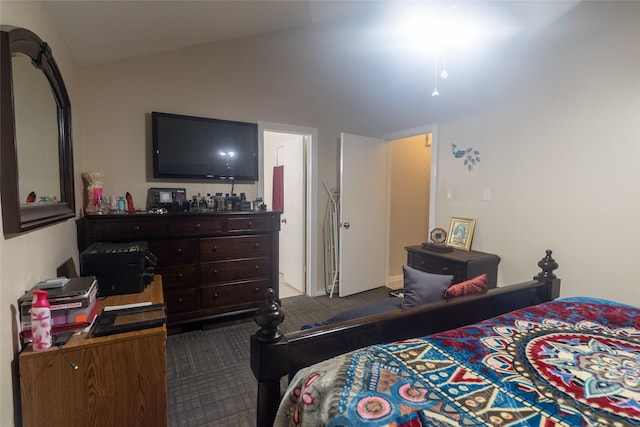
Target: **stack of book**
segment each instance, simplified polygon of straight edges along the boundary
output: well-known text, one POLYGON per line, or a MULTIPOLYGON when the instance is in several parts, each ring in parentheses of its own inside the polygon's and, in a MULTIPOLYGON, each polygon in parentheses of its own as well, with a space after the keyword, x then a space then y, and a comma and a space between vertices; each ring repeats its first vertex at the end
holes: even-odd
POLYGON ((34 286, 21 297, 18 301, 21 323, 21 335, 23 339, 29 339, 31 335, 31 320, 30 311, 33 299, 32 291, 36 289, 44 289, 48 291, 47 298, 50 304, 52 321, 52 335, 73 330, 82 330, 91 324, 96 316, 98 307, 97 298, 98 285, 95 276, 85 276, 83 277, 70 278, 63 285, 58 287, 48 288, 41 283, 34 286))

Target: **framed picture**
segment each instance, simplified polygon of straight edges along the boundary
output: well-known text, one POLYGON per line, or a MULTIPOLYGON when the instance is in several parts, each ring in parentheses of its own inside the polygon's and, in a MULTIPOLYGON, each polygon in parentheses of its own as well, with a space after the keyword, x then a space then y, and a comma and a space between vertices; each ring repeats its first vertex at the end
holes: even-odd
POLYGON ((446 244, 450 246, 464 250, 470 250, 475 224, 475 219, 451 217, 450 226, 446 244))

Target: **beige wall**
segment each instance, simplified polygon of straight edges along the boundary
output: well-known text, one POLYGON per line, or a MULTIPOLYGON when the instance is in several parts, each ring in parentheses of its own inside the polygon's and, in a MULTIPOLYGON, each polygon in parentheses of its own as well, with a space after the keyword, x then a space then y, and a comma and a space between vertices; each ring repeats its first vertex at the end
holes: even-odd
POLYGON ((477 218, 472 248, 498 254, 503 258, 499 268, 498 286, 534 275, 538 271, 534 261, 543 255, 545 249, 552 249, 560 267, 557 273, 563 279, 561 296, 589 295, 640 305, 640 288, 635 264, 640 260, 640 80, 640 49, 631 40, 640 40, 640 3, 625 3, 585 2, 566 18, 564 26, 555 26, 537 37, 544 50, 516 54, 526 58, 521 65, 535 68, 535 78, 525 82, 513 78, 522 70, 504 66, 494 78, 509 84, 509 93, 495 93, 493 98, 502 101, 494 104, 488 100, 486 107, 439 123, 439 152, 437 225, 447 229, 450 216, 477 218), (469 173, 451 153, 452 142, 460 148, 473 147, 480 152, 481 164, 469 173), (491 189, 492 201, 482 201, 482 190, 491 189), (447 188, 454 188, 454 200, 445 198, 447 188))
MULTIPOLYGON (((15 312, 16 300, 36 282, 55 275, 57 267, 64 263, 69 257, 73 257, 77 263, 77 243, 75 221, 69 220, 65 222, 9 239, 0 238, 0 311, 2 315, 0 323, 0 389, 0 426, 10 426, 14 424, 14 403, 19 410, 18 381, 17 367, 15 361, 18 350, 18 318, 15 312)), ((0 24, 28 28, 50 45, 67 87, 71 99, 76 172, 79 167, 78 158, 82 156, 82 140, 78 137, 81 126, 78 107, 80 98, 76 67, 68 52, 67 47, 42 6, 36 2, 11 2, 1 1, 0 6, 0 24)), ((76 181, 76 192, 79 196, 79 180, 77 176, 76 181)))
POLYGON ((389 248, 389 278, 394 279, 402 278, 402 265, 407 263, 406 245, 418 245, 428 240, 429 226, 429 216, 431 148, 426 146, 426 135, 424 134, 392 141, 391 146, 390 213, 389 248))
MULTIPOLYGON (((529 278, 537 272, 536 262, 549 247, 560 264, 563 296, 581 295, 600 296, 640 305, 640 288, 637 284, 635 263, 640 259, 640 135, 640 61, 637 46, 629 40, 640 40, 640 4, 633 2, 584 2, 546 32, 523 37, 505 46, 507 50, 483 65, 494 71, 480 74, 472 86, 450 78, 430 115, 424 106, 437 102, 427 98, 432 88, 414 89, 410 96, 393 97, 394 91, 403 87, 400 81, 378 79, 382 68, 352 64, 353 57, 335 55, 324 46, 337 40, 323 38, 317 33, 285 32, 79 69, 75 66, 57 32, 37 2, 0 2, 0 22, 30 28, 51 45, 69 90, 73 111, 76 191, 81 208, 81 172, 99 170, 106 173, 106 194, 132 193, 136 204, 143 206, 147 188, 159 184, 148 179, 149 115, 152 110, 248 121, 267 121, 319 128, 318 178, 334 188, 337 181, 338 134, 344 132, 374 136, 439 121, 439 144, 436 225, 447 229, 451 215, 477 218, 473 249, 500 254, 499 285, 529 278), (452 142, 462 148, 473 147, 480 151, 481 163, 471 173, 450 153, 452 142), (482 201, 482 189, 491 188, 492 201, 482 201), (445 199, 446 187, 455 189, 454 200, 445 199)), ((19 295, 36 281, 55 273, 55 267, 71 256, 77 257, 74 221, 69 221, 18 237, 0 241, 0 293, 4 320, 0 327, 1 353, 0 426, 13 424, 12 364, 16 351, 16 319, 11 309, 19 295)), ((187 187, 189 192, 216 192, 215 186, 163 182, 187 187)), ((320 214, 327 205, 323 189, 318 189, 320 214)), ((255 186, 235 189, 252 197, 255 186)), ((379 59, 391 69, 396 65, 379 59)))

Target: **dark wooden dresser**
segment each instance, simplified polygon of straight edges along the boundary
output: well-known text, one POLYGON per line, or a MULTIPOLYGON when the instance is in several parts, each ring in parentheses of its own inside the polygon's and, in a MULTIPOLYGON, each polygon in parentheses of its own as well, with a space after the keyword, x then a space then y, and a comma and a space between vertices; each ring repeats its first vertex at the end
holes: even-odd
POLYGON ((139 214, 87 215, 79 221, 78 237, 80 252, 94 242, 116 242, 147 241, 151 252, 157 257, 156 274, 161 274, 170 327, 189 322, 252 312, 263 302, 267 288, 272 287, 278 296, 280 212, 233 211, 228 212, 194 213, 170 213, 165 215, 139 214))
POLYGON ((453 283, 458 283, 472 278, 484 273, 488 276, 489 285, 491 288, 496 287, 497 281, 497 268, 500 261, 500 257, 494 254, 486 253, 472 250, 468 251, 460 250, 454 248, 452 252, 440 252, 424 249, 420 246, 409 246, 405 248, 408 254, 407 264, 411 267, 423 271, 436 274, 449 274, 454 276, 453 283))

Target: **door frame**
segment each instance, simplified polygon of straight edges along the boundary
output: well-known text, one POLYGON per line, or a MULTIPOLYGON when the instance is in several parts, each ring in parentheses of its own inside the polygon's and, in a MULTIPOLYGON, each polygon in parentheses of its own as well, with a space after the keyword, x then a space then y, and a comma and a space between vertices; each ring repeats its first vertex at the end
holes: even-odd
MULTIPOLYGON (((431 158, 430 173, 430 181, 429 216, 429 229, 431 230, 436 227, 436 222, 437 178, 438 142, 438 123, 431 123, 383 135, 381 138, 390 141, 428 133, 432 134, 431 158)), ((385 280, 389 281, 389 245, 385 245, 385 280)), ((387 221, 386 233, 385 236, 386 242, 390 242, 390 225, 387 221)), ((387 169, 387 182, 391 181, 391 170, 387 169)), ((386 207, 388 221, 390 217, 390 207, 388 203, 386 207)), ((387 186, 387 200, 390 200, 390 186, 387 186)))
POLYGON ((318 133, 317 128, 306 127, 294 125, 258 121, 258 141, 259 169, 258 196, 264 197, 264 178, 265 174, 263 162, 264 157, 264 132, 268 131, 303 135, 307 137, 307 141, 305 165, 306 170, 305 207, 305 264, 305 294, 309 296, 315 296, 317 292, 317 286, 318 264, 317 259, 318 237, 317 185, 318 133))

